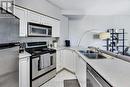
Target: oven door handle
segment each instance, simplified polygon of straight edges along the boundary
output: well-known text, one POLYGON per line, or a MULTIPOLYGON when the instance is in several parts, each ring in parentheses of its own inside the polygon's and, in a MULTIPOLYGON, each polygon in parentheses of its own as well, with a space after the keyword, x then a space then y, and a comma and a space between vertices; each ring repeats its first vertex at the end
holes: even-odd
POLYGON ((40 64, 40 59, 39 57, 38 64, 38 71, 42 70, 41 69, 40 64))

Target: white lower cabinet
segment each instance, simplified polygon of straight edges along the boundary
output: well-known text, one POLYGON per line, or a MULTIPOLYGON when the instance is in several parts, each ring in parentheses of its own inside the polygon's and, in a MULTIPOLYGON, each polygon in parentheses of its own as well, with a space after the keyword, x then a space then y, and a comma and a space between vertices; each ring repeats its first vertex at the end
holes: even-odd
POLYGON ((73 72, 76 73, 76 59, 78 56, 78 54, 77 53, 73 51, 73 60, 74 58, 73 63, 74 66, 73 67, 73 72))
POLYGON ((65 68, 69 70, 70 70, 70 71, 75 73, 75 55, 74 57, 75 52, 71 50, 61 50, 57 51, 57 71, 61 70, 61 69, 65 68))
POLYGON ((61 50, 58 50, 56 53, 56 68, 57 72, 61 70, 62 68, 63 70, 63 64, 62 66, 63 62, 61 61, 63 61, 61 57, 61 50))
POLYGON ((86 63, 80 56, 77 56, 76 59, 76 75, 80 85, 80 87, 86 87, 86 86, 87 80, 86 82, 87 78, 86 80, 87 75, 86 77, 87 72, 86 63))
POLYGON ((80 57, 79 54, 78 55, 75 51, 69 50, 65 50, 67 49, 63 50, 58 50, 57 53, 57 71, 59 71, 64 68, 65 68, 73 72, 74 72, 77 77, 78 80, 81 87, 86 87, 87 81, 87 66, 86 61, 82 60, 84 59, 80 57))
POLYGON ((64 67, 69 70, 73 72, 74 72, 74 65, 75 67, 74 60, 75 60, 74 55, 74 51, 70 50, 64 50, 63 56, 64 60, 64 67))
POLYGON ((30 61, 28 56, 27 58, 23 58, 19 60, 19 87, 30 87, 29 82, 30 84, 30 70, 29 72, 30 68, 29 69, 30 65, 30 61))

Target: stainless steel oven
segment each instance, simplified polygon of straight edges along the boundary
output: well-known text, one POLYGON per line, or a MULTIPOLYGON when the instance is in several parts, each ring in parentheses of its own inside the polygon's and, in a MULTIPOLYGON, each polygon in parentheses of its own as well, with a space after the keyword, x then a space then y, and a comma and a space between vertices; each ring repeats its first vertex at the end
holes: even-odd
POLYGON ((47 43, 45 42, 30 42, 29 44, 29 41, 26 45, 27 49, 26 47, 26 51, 30 53, 32 56, 30 58, 30 87, 39 87, 46 82, 52 78, 56 75, 56 50, 48 48, 47 45, 47 43))
POLYGON ((51 53, 44 53, 46 54, 42 54, 38 56, 32 56, 32 61, 31 59, 32 63, 32 79, 34 79, 41 75, 43 75, 47 73, 47 72, 56 68, 56 54, 55 53, 49 54, 51 53))
POLYGON ((28 22, 28 36, 51 36, 52 34, 52 26, 50 26, 39 24, 28 22))
POLYGON ((49 80, 56 75, 56 53, 44 53, 46 54, 42 54, 38 56, 32 56, 31 60, 32 64, 31 62, 32 68, 31 67, 32 71, 32 79, 31 77, 32 81, 31 86, 34 87, 38 87, 43 84, 47 81, 49 80))

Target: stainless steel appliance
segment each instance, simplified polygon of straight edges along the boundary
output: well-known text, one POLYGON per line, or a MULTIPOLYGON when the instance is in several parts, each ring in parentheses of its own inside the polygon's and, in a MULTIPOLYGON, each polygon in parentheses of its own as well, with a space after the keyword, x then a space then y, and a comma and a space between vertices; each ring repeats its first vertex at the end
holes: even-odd
POLYGON ((18 59, 19 46, 17 46, 17 43, 6 43, 4 44, 0 44, 0 57, 1 55, 0 60, 0 67, 1 65, 0 72, 0 87, 19 87, 19 57, 18 59))
POLYGON ((28 36, 51 36, 52 34, 52 26, 50 26, 39 24, 28 22, 28 36))
MULTIPOLYGON (((19 47, 17 42, 19 38, 18 31, 19 33, 19 21, 18 17, 15 16, 11 13, 5 10, 0 6, 0 80, 0 87, 19 87, 19 60, 18 56, 19 52, 19 47), (5 12, 3 13, 1 13, 1 12, 5 12)), ((5 7, 8 5, 4 6, 5 7)))
POLYGON ((112 87, 109 83, 96 72, 88 63, 87 65, 87 87, 112 87))
POLYGON ((47 43, 45 42, 28 42, 30 43, 26 43, 26 51, 30 53, 31 53, 32 57, 31 55, 30 62, 30 86, 33 87, 38 87, 46 82, 52 78, 56 75, 56 50, 48 48, 47 47, 47 43))

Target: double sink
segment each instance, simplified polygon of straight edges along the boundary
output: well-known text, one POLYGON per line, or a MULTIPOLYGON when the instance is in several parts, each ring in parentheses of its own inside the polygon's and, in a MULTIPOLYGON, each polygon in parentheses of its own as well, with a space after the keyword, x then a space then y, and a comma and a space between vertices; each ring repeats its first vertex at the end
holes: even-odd
POLYGON ((80 50, 78 51, 89 59, 105 59, 108 58, 104 56, 100 53, 89 50, 80 50))

